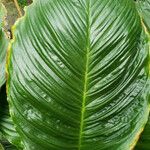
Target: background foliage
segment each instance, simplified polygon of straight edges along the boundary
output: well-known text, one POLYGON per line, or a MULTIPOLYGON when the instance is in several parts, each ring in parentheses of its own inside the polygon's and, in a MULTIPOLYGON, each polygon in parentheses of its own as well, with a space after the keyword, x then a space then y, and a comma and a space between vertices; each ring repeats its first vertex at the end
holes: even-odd
POLYGON ((28 0, 18 0, 19 4, 22 6, 26 6, 28 4, 27 1, 28 0))

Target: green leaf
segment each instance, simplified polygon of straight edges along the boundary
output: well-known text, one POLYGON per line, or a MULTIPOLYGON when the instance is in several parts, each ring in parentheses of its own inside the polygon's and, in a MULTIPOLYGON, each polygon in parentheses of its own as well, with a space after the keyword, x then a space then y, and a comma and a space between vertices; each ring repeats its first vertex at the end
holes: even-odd
MULTIPOLYGON (((150 33, 150 0, 138 0, 137 3, 137 7, 138 9, 144 24, 143 25, 145 26, 149 36, 149 38, 150 40, 150 35, 149 35, 150 33)), ((135 149, 138 150, 149 150, 150 148, 150 133, 149 135, 150 129, 150 117, 149 115, 149 119, 147 123, 145 129, 144 127, 144 131, 141 136, 142 137, 138 137, 140 138, 135 149)))
MULTIPOLYGON (((9 143, 6 139, 2 139, 0 142, 3 147, 4 150, 18 150, 16 147, 9 143)), ((0 148, 0 150, 1 150, 1 149, 0 148)))
POLYGON ((6 56, 6 49, 7 41, 5 39, 4 34, 3 32, 0 36, 0 89, 1 87, 5 82, 5 64, 6 58, 5 60, 6 56))
POLYGON ((9 147, 13 150, 13 148, 16 149, 15 147, 10 144, 11 142, 14 146, 15 144, 20 150, 22 146, 21 145, 21 141, 19 136, 14 127, 14 125, 11 118, 10 117, 8 105, 7 101, 6 90, 5 86, 3 86, 0 92, 0 132, 1 132, 3 137, 0 142, 4 145, 5 150, 9 149, 9 147), (8 140, 7 142, 3 142, 3 140, 4 138, 8 140))
POLYGON ((136 4, 137 2, 137 7, 141 16, 141 17, 143 20, 145 24, 148 29, 149 33, 150 31, 150 0, 137 0, 136 4))
POLYGON ((25 150, 101 150, 128 150, 133 148, 148 118, 149 110, 148 100, 150 87, 149 86, 148 53, 149 49, 147 36, 142 29, 141 21, 134 2, 129 0, 36 0, 27 10, 25 15, 14 27, 14 38, 9 52, 8 73, 8 96, 11 114, 17 130, 23 141, 25 150))
POLYGON ((7 102, 6 89, 4 84, 6 79, 5 74, 6 55, 6 53, 8 45, 8 41, 9 41, 6 37, 3 30, 4 20, 5 15, 6 17, 6 11, 4 6, 0 3, 0 131, 3 137, 3 138, 7 138, 10 142, 18 146, 19 148, 20 138, 15 129, 11 117, 10 119, 8 104, 7 102))
POLYGON ((6 12, 6 11, 3 5, 0 3, 0 89, 5 82, 5 69, 6 53, 7 46, 8 44, 8 40, 6 38, 4 33, 2 29, 4 23, 4 19, 6 12))
POLYGON ((3 146, 0 144, 0 150, 4 150, 3 146))
POLYGON ((149 115, 149 119, 144 130, 144 131, 141 136, 139 140, 135 149, 136 150, 149 150, 150 148, 150 117, 149 115))

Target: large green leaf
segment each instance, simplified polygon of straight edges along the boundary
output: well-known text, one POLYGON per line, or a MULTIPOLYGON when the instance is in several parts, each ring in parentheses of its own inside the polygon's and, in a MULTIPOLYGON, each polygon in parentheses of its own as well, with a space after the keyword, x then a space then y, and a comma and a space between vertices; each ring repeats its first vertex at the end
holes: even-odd
MULTIPOLYGON (((18 146, 20 146, 20 140, 19 136, 16 132, 11 118, 10 119, 8 104, 7 102, 6 89, 4 84, 6 79, 5 74, 6 55, 6 53, 8 45, 8 39, 7 39, 3 30, 4 23, 4 19, 6 15, 6 10, 4 6, 0 3, 0 132, 2 135, 2 139, 0 139, 0 142, 3 142, 3 139, 6 138, 12 143, 18 146)), ((6 149, 8 149, 8 144, 7 147, 6 149)))
POLYGON ((149 96, 148 63, 148 50, 149 50, 147 37, 142 28, 141 21, 133 1, 129 0, 36 0, 27 10, 25 15, 14 27, 14 38, 9 52, 8 73, 9 78, 8 83, 8 95, 11 114, 17 130, 23 141, 25 150, 122 150, 128 150, 133 148, 148 118, 149 109, 148 100, 149 96))

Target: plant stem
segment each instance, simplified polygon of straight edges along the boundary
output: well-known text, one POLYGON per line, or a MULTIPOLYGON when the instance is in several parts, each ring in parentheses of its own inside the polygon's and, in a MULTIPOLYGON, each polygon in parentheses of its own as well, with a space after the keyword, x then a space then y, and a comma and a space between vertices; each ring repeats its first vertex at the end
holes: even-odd
POLYGON ((22 15, 23 17, 22 12, 17 0, 14 0, 14 3, 17 9, 19 16, 22 17, 22 15))

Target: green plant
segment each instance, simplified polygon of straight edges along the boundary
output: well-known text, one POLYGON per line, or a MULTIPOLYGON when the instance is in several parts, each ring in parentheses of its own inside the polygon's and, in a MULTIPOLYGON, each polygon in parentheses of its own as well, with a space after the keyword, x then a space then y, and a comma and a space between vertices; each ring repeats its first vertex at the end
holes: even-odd
POLYGON ((0 76, 1 74, 0 79, 0 89, 1 87, 5 82, 5 64, 6 50, 7 45, 8 41, 7 41, 3 31, 2 28, 3 25, 4 27, 4 17, 6 13, 6 11, 3 5, 1 3, 0 6, 0 76))
MULTIPOLYGON (((9 139, 11 143, 20 147, 17 149, 32 150, 129 150, 134 148, 148 119, 150 107, 149 102, 150 87, 149 82, 149 56, 150 26, 149 22, 150 12, 150 0, 140 1, 120 0, 35 0, 32 5, 28 7, 25 14, 21 20, 17 21, 13 28, 13 38, 10 44, 7 59, 7 93, 10 113, 12 118, 11 125, 15 127, 14 131, 17 135, 17 143, 9 139)), ((149 150, 149 120, 147 125, 136 148, 136 149, 149 150)))

